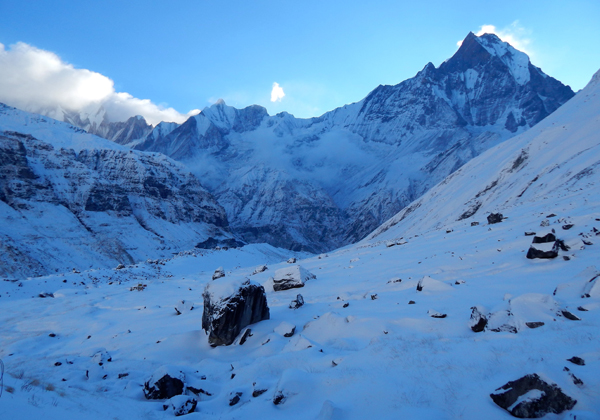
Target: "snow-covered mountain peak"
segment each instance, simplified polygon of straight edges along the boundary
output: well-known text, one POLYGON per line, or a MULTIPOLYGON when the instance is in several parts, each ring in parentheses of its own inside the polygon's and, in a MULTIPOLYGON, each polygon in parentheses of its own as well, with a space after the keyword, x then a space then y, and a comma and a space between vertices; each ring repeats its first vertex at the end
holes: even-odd
POLYGON ((494 34, 484 34, 477 38, 481 44, 489 53, 498 57, 506 64, 517 82, 521 85, 526 84, 530 79, 529 67, 530 63, 529 57, 525 53, 514 48, 508 43, 501 40, 494 34))

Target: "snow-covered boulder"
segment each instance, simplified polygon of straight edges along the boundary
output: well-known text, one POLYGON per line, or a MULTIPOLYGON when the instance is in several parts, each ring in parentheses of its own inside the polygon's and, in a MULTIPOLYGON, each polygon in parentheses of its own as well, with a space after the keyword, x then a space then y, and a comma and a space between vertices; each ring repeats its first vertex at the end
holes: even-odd
POLYGON ((436 280, 428 276, 423 276, 419 281, 417 285, 416 290, 420 292, 425 290, 429 292, 437 292, 450 291, 452 290, 452 286, 438 280, 436 280))
POLYGON ((568 251, 569 249, 562 240, 557 239, 553 230, 552 231, 544 234, 539 234, 533 237, 532 244, 530 247, 526 256, 529 259, 548 259, 557 258, 559 250, 568 251))
POLYGON ((472 311, 469 323, 469 326, 473 332, 483 332, 488 322, 487 318, 484 314, 484 309, 480 307, 475 306, 471 307, 472 311))
POLYGON ((212 280, 215 280, 221 278, 225 276, 225 273, 223 267, 220 267, 216 269, 212 276, 212 280))
POLYGON ((514 381, 510 381, 506 384, 495 391, 490 396, 495 403, 506 410, 514 416, 520 418, 538 418, 550 413, 559 414, 566 410, 572 409, 577 401, 567 395, 555 384, 550 384, 542 379, 536 374, 528 374, 521 378, 514 381))
POLYGON ((194 305, 192 301, 181 300, 176 304, 174 308, 176 312, 177 315, 181 315, 183 313, 188 312, 194 309, 194 305))
POLYGON ((184 389, 185 375, 182 371, 171 366, 160 366, 153 374, 149 380, 145 382, 143 390, 144 394, 147 399, 167 399, 183 394, 184 389))
POLYGON ((169 399, 168 403, 163 406, 165 410, 170 407, 173 412, 175 416, 180 416, 188 414, 194 411, 197 405, 197 400, 192 397, 184 395, 178 395, 169 399))
POLYGON ((256 274, 263 272, 267 270, 269 270, 268 269, 267 265, 260 265, 254 270, 253 275, 256 274))
POLYGON ((305 282, 311 279, 316 279, 316 275, 313 274, 299 265, 294 265, 294 266, 283 268, 276 271, 273 280, 273 285, 274 291, 289 290, 287 289, 304 287, 305 282))
POLYGON ((231 345, 242 329, 251 324, 271 318, 265 292, 264 287, 247 279, 246 280, 232 279, 208 283, 203 293, 204 303, 204 310, 202 320, 202 327, 208 335, 208 340, 211 346, 231 345))

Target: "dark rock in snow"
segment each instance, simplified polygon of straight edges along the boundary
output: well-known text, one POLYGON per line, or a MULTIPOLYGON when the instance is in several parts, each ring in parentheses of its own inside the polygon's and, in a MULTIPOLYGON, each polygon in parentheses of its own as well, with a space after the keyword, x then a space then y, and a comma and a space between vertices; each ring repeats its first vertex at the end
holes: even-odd
POLYGON ((475 306, 471 308, 473 313, 471 313, 469 325, 473 332, 480 332, 484 331, 486 326, 488 322, 487 317, 483 313, 482 309, 475 306))
POLYGON ((552 233, 548 233, 542 237, 536 236, 535 235, 532 241, 533 244, 546 243, 554 242, 557 240, 556 236, 552 233))
POLYGON ((543 322, 527 322, 525 323, 528 328, 533 329, 538 328, 546 324, 543 322))
POLYGON ((532 236, 536 234, 537 233, 533 232, 529 231, 530 232, 525 232, 525 236, 532 236))
POLYGON ((570 362, 580 366, 584 366, 585 364, 585 360, 579 357, 575 356, 566 360, 570 361, 570 362))
POLYGON ((295 264, 297 261, 298 260, 294 257, 292 257, 288 259, 287 262, 287 263, 291 264, 295 264))
POLYGON ((233 406, 239 403, 240 399, 243 394, 242 392, 236 392, 234 396, 230 399, 229 404, 229 406, 233 406))
POLYGON ((343 306, 343 308, 347 308, 349 305, 349 303, 344 303, 343 306))
POLYGON ((41 298, 46 298, 51 297, 49 298, 54 298, 54 297, 53 293, 43 292, 38 295, 41 298))
POLYGON ((471 226, 473 227, 474 226, 478 226, 479 224, 479 222, 474 221, 476 222, 471 222, 471 226))
POLYGON ((168 404, 163 405, 163 408, 167 409, 167 408, 171 407, 175 416, 180 416, 188 414, 194 412, 197 405, 197 401, 195 398, 184 395, 177 395, 168 400, 168 404))
POLYGON ((295 332, 296 328, 293 324, 284 321, 275 328, 274 331, 284 337, 288 338, 293 336, 295 332))
POLYGON ((582 319, 573 314, 569 311, 565 310, 561 310, 560 313, 561 315, 570 320, 577 321, 581 320, 582 319))
POLYGON ((429 309, 428 313, 430 317, 435 318, 440 318, 438 319, 446 318, 447 316, 447 314, 443 314, 436 311, 430 310, 429 309))
POLYGON ((572 224, 565 224, 567 225, 563 225, 562 228, 563 230, 567 230, 571 229, 574 225, 572 224))
POLYGON ((543 380, 536 374, 529 374, 517 380, 509 382, 495 391, 490 396, 495 403, 506 410, 514 416, 520 418, 539 418, 549 413, 559 414, 574 407, 577 401, 567 395, 555 384, 550 384, 543 380))
POLYGON ((256 398, 257 397, 261 395, 267 391, 267 389, 254 389, 252 395, 252 397, 256 398))
POLYGON ((274 291, 279 291, 303 287, 305 282, 311 279, 316 279, 316 276, 299 265, 295 265, 290 267, 277 270, 273 278, 273 285, 274 291))
POLYGON ((298 294, 295 300, 292 300, 289 306, 292 309, 297 309, 303 306, 304 304, 304 300, 302 295, 300 294, 298 294))
POLYGON ((412 300, 411 300, 407 303, 410 304, 415 304, 416 302, 412 300))
POLYGON ((577 309, 580 311, 587 311, 589 310, 583 307, 584 306, 579 306, 577 309))
MULTIPOLYGON (((547 247, 538 246, 534 248, 533 244, 529 249, 527 253, 526 258, 531 259, 552 259, 558 257, 558 250, 559 248, 555 241, 553 246, 549 249, 543 249, 547 247)), ((541 245, 546 245, 545 243, 541 245)))
POLYGON ((183 372, 173 368, 165 366, 160 367, 162 368, 157 369, 149 380, 145 382, 143 390, 144 394, 147 399, 168 399, 183 393, 185 376, 183 372))
POLYGON ((251 324, 270 318, 264 287, 247 280, 243 282, 226 282, 222 284, 218 282, 208 283, 203 294, 204 302, 204 310, 202 320, 202 327, 209 336, 208 340, 211 346, 229 345, 233 343, 235 339, 242 329, 251 324))
POLYGON ((275 395, 273 399, 273 401, 274 405, 278 405, 283 403, 286 399, 286 396, 280 391, 278 391, 275 395))
POLYGON ((492 213, 487 216, 488 225, 489 224, 495 224, 503 221, 503 215, 500 213, 492 213))

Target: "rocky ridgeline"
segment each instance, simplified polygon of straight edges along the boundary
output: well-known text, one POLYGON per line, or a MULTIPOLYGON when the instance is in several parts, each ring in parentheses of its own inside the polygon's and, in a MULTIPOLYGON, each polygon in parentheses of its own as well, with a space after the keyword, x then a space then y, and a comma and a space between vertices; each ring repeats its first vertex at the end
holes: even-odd
POLYGON ((5 228, 0 232, 2 255, 0 262, 0 274, 7 276, 26 276, 47 274, 56 270, 65 271, 66 267, 107 267, 153 258, 163 258, 183 249, 189 249, 208 236, 228 238, 228 222, 224 210, 200 184, 199 180, 181 165, 163 156, 117 149, 85 149, 78 151, 54 146, 50 143, 26 134, 6 131, 0 134, 0 204, 3 208, 3 221, 5 228))

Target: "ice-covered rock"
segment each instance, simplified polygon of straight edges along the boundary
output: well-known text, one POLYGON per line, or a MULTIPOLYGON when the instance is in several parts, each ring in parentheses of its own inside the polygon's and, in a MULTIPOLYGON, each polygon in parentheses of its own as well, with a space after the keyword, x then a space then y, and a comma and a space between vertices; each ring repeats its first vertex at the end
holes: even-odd
POLYGON ((176 304, 174 309, 175 309, 177 315, 181 315, 183 313, 188 312, 194 309, 194 303, 188 300, 181 300, 176 304))
POLYGON ((264 287, 249 280, 230 279, 232 280, 219 280, 207 284, 203 294, 204 302, 204 309, 202 319, 202 327, 208 335, 208 341, 212 346, 231 345, 242 329, 251 324, 264 320, 269 319, 270 315, 264 287))
POLYGON ((287 290, 293 288, 297 288, 304 287, 305 282, 311 279, 316 279, 316 275, 313 274, 299 265, 294 265, 294 266, 282 268, 276 271, 273 278, 273 285, 274 291, 278 291, 287 290))

